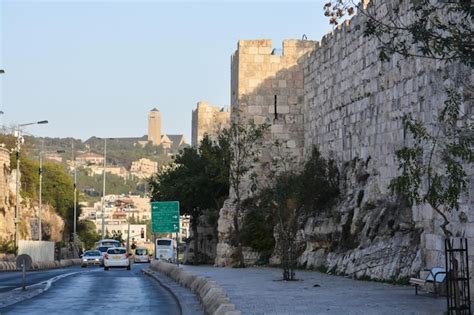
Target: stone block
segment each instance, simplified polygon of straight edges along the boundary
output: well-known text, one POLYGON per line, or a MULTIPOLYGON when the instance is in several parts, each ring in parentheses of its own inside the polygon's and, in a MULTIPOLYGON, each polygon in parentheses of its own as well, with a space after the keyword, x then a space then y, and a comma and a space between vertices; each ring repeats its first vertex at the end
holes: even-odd
POLYGON ((296 142, 294 140, 290 140, 286 142, 286 146, 289 148, 296 148, 296 142))
POLYGON ((424 236, 425 248, 429 250, 442 251, 444 250, 444 239, 441 235, 435 234, 431 234, 425 233, 424 236))
POLYGON ((288 114, 290 111, 290 107, 287 105, 279 105, 281 106, 277 106, 277 112, 280 114, 288 114))

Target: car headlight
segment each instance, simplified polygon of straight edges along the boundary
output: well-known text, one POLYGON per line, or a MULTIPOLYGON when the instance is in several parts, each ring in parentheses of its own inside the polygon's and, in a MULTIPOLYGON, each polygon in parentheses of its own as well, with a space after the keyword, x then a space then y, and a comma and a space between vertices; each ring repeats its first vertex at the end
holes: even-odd
POLYGON ((95 261, 99 261, 99 258, 96 258, 95 261))
POLYGON ((83 259, 83 262, 87 262, 87 259, 83 259))

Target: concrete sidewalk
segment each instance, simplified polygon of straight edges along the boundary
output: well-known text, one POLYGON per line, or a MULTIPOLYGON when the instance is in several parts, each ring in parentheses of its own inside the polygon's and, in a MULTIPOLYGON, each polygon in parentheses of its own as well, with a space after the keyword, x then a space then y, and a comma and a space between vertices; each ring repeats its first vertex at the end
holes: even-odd
POLYGON ((430 295, 423 295, 415 296, 414 287, 393 285, 389 284, 355 280, 339 276, 334 276, 312 271, 297 271, 296 278, 301 280, 292 282, 278 281, 282 277, 280 268, 247 268, 243 269, 221 268, 206 266, 192 266, 184 265, 184 270, 200 276, 211 278, 217 282, 226 292, 231 300, 243 314, 381 314, 385 315, 394 314, 443 314, 446 308, 446 298, 435 298, 430 295))

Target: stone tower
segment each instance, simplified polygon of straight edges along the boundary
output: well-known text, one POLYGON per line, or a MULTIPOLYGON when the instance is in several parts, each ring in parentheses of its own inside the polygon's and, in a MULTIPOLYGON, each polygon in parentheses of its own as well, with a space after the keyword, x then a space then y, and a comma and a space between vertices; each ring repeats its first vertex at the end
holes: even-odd
POLYGON ((195 110, 192 111, 192 146, 198 147, 205 134, 209 136, 211 140, 216 140, 220 131, 225 128, 228 128, 230 124, 230 110, 224 107, 222 108, 216 107, 205 101, 199 101, 195 110))
POLYGON ((148 141, 150 141, 155 145, 160 145, 161 143, 161 114, 159 110, 155 108, 153 108, 148 114, 148 141))

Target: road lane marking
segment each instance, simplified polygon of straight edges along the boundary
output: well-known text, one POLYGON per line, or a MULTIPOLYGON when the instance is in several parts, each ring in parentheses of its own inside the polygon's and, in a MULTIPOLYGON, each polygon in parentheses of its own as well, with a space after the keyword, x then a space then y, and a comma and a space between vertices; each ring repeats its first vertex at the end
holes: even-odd
MULTIPOLYGON (((47 291, 51 286, 53 283, 63 278, 73 275, 81 273, 94 272, 98 270, 89 270, 87 271, 80 271, 63 274, 56 276, 50 279, 39 282, 38 283, 27 286, 27 288, 34 288, 38 286, 45 285, 45 288, 41 291, 43 292, 47 291)), ((11 291, 15 291, 22 290, 22 289, 23 288, 19 287, 11 291)))

